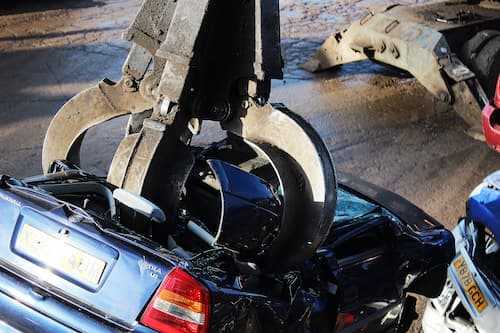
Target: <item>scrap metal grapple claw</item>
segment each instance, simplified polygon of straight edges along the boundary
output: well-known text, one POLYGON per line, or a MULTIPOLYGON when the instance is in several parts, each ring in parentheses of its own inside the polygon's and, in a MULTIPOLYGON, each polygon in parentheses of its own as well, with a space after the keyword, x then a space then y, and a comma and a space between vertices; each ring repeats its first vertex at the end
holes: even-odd
POLYGON ((279 185, 284 201, 279 234, 273 243, 266 265, 269 270, 282 270, 301 263, 312 255, 327 235, 335 211, 336 195, 335 171, 330 154, 318 134, 302 118, 283 107, 267 103, 270 93, 271 79, 282 79, 282 63, 280 49, 278 0, 146 0, 123 37, 134 44, 122 68, 123 78, 116 84, 106 80, 74 97, 59 110, 48 129, 43 148, 43 167, 46 172, 51 161, 57 159, 78 161, 80 145, 85 132, 91 127, 115 117, 131 114, 129 130, 115 153, 108 175, 108 182, 149 199, 164 210, 168 220, 178 216, 179 201, 196 160, 189 143, 204 119, 219 121, 226 131, 239 137, 258 153, 270 160, 279 179, 279 185))

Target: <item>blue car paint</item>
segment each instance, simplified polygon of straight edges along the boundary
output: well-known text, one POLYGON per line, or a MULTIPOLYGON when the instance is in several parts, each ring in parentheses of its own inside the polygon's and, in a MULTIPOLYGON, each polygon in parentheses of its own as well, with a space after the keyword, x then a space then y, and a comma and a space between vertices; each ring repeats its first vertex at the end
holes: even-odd
POLYGON ((473 193, 468 200, 468 211, 469 215, 472 220, 482 224, 490 229, 493 233, 496 239, 500 239, 500 171, 497 171, 484 179, 484 183, 488 184, 487 186, 483 186, 478 193, 473 193))
POLYGON ((50 200, 48 197, 38 196, 31 192, 18 188, 9 190, 0 189, 0 210, 3 216, 0 237, 0 264, 21 277, 27 277, 31 280, 39 280, 42 288, 48 288, 67 302, 90 309, 95 313, 123 327, 130 328, 136 325, 136 320, 142 309, 168 272, 176 265, 175 261, 149 255, 123 243, 108 237, 98 231, 93 223, 70 223, 62 204, 54 199, 50 200), (81 281, 76 281, 54 270, 43 263, 35 262, 13 245, 19 229, 23 224, 30 224, 55 237, 63 237, 71 245, 106 261, 105 271, 99 285, 91 286, 81 281), (57 232, 63 227, 69 231, 68 235, 61 235, 57 232), (27 200, 27 196, 38 199, 38 205, 27 200), (149 267, 158 267, 160 271, 152 272, 149 267))
MULTIPOLYGON (((137 323, 141 312, 163 277, 176 265, 180 265, 207 286, 211 295, 210 332, 240 332, 298 330, 307 329, 306 324, 301 318, 313 317, 326 311, 331 320, 335 321, 336 311, 351 311, 357 315, 357 324, 347 330, 359 327, 369 332, 377 332, 386 327, 394 325, 394 321, 382 321, 387 312, 404 302, 405 273, 421 275, 427 270, 448 260, 446 250, 454 246, 439 224, 423 213, 414 215, 413 219, 402 222, 392 213, 386 212, 380 217, 395 241, 387 244, 388 255, 382 258, 356 256, 343 264, 341 259, 336 257, 335 248, 326 242, 311 261, 305 264, 302 283, 312 284, 320 266, 325 284, 334 275, 338 288, 337 298, 339 308, 332 307, 331 296, 306 292, 300 284, 288 283, 282 293, 273 291, 280 283, 278 277, 250 276, 238 286, 229 285, 226 280, 230 274, 225 272, 218 276, 194 260, 187 264, 174 257, 144 250, 139 242, 135 246, 104 233, 92 223, 69 222, 68 210, 63 203, 47 195, 17 188, 0 189, 0 209, 2 213, 0 233, 0 257, 5 257, 0 264, 0 307, 11 309, 0 315, 6 327, 23 331, 34 330, 52 332, 76 331, 95 332, 122 330, 144 332, 151 331, 137 323), (101 281, 103 285, 93 289, 75 281, 68 281, 60 274, 53 272, 50 283, 38 280, 36 273, 44 269, 12 251, 12 238, 19 223, 24 223, 22 211, 27 206, 30 217, 38 216, 43 224, 63 226, 76 235, 75 241, 93 254, 115 262, 108 267, 101 281), (144 286, 144 273, 153 274, 158 269, 148 269, 149 265, 163 269, 157 281, 144 286), (398 270, 401 261, 409 258, 416 264, 407 271, 398 270), (425 232, 414 230, 407 226, 422 224, 429 226, 425 232), (144 259, 142 275, 139 262, 144 259), (104 253, 95 250, 103 245, 104 253), (140 289, 144 292, 136 294, 136 289, 140 289), (423 216, 428 222, 419 221, 423 216)), ((400 208, 416 209, 406 202, 391 196, 391 201, 400 208)), ((343 185, 345 192, 362 197, 363 186, 354 189, 343 185)), ((365 197, 360 202, 360 210, 371 205, 365 197)), ((44 230, 52 234, 57 230, 51 228, 44 230)), ((378 196, 381 200, 385 193, 378 191, 378 196)), ((354 216, 362 212, 352 208, 354 216)))

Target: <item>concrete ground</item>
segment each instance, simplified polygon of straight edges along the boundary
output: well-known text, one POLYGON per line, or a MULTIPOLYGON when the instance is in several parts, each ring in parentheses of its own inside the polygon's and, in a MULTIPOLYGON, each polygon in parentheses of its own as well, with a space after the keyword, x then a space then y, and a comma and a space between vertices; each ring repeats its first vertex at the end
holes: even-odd
MULTIPOLYGON (((367 8, 389 2, 376 0, 350 1, 324 0, 282 0, 280 4, 282 19, 283 54, 285 59, 285 80, 274 84, 272 100, 282 102, 310 121, 323 137, 332 153, 338 170, 350 173, 399 193, 425 210, 451 229, 464 211, 464 203, 470 192, 486 175, 500 168, 500 154, 496 154, 483 143, 474 140, 463 134, 467 127, 459 117, 430 96, 419 83, 407 75, 366 62, 349 65, 317 75, 304 72, 298 65, 308 59, 331 32, 347 26, 350 20, 363 16, 367 8)), ((140 0, 57 0, 47 1, 25 0, 0 4, 0 172, 20 177, 41 173, 41 149, 45 131, 53 115, 73 95, 105 78, 118 79, 130 44, 120 39, 120 35, 140 6, 140 0)), ((84 146, 83 165, 93 171, 104 173, 124 129, 125 119, 120 119, 90 132, 84 146)))

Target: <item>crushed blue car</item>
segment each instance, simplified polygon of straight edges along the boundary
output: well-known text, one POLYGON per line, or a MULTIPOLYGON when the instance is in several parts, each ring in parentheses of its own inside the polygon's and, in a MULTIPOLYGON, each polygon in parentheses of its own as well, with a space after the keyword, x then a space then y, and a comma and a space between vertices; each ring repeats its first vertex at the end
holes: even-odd
POLYGON ((472 192, 466 203, 466 215, 459 219, 457 226, 453 230, 456 246, 456 253, 448 269, 448 280, 439 296, 428 301, 422 323, 423 328, 425 333, 442 332, 496 332, 500 321, 498 306, 500 302, 500 284, 499 257, 500 253, 498 241, 500 237, 500 171, 496 171, 484 179, 472 192))
POLYGON ((107 183, 105 178, 89 174, 68 161, 54 161, 48 174, 23 179, 1 176, 0 185, 0 330, 8 332, 283 332, 370 332, 403 331, 408 327, 411 307, 406 294, 411 291, 430 297, 438 296, 445 282, 447 265, 455 253, 453 235, 434 219, 398 195, 346 175, 338 175, 337 208, 329 233, 314 255, 302 264, 285 269, 268 267, 268 259, 272 254, 271 242, 282 211, 281 190, 273 178, 272 167, 264 164, 249 171, 243 167, 248 160, 227 147, 237 145, 226 140, 196 151, 196 163, 183 191, 178 216, 167 216, 153 202, 107 183))

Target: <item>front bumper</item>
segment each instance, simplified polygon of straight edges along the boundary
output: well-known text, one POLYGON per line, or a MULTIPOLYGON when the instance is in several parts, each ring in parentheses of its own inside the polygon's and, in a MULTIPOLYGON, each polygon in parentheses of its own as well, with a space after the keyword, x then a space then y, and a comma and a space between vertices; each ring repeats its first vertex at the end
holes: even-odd
POLYGON ((477 333, 473 323, 463 318, 452 315, 460 304, 460 300, 449 279, 448 279, 440 296, 436 298, 427 300, 427 303, 422 320, 422 328, 425 333, 453 333, 457 332, 466 333, 477 333))
POLYGON ((500 314, 499 301, 490 290, 489 285, 485 280, 485 277, 476 267, 470 256, 471 249, 474 245, 474 231, 463 219, 453 231, 456 249, 456 255, 448 269, 448 280, 439 297, 428 300, 422 321, 422 326, 425 333, 461 332, 468 333, 496 332, 500 324, 500 314), (487 303, 487 306, 478 310, 473 303, 473 298, 464 283, 464 279, 460 277, 459 268, 455 267, 454 263, 459 261, 465 263, 472 279, 474 283, 466 282, 468 286, 473 286, 479 289, 487 303), (460 311, 456 311, 459 307, 463 307, 468 315, 467 319, 460 315, 460 311))

